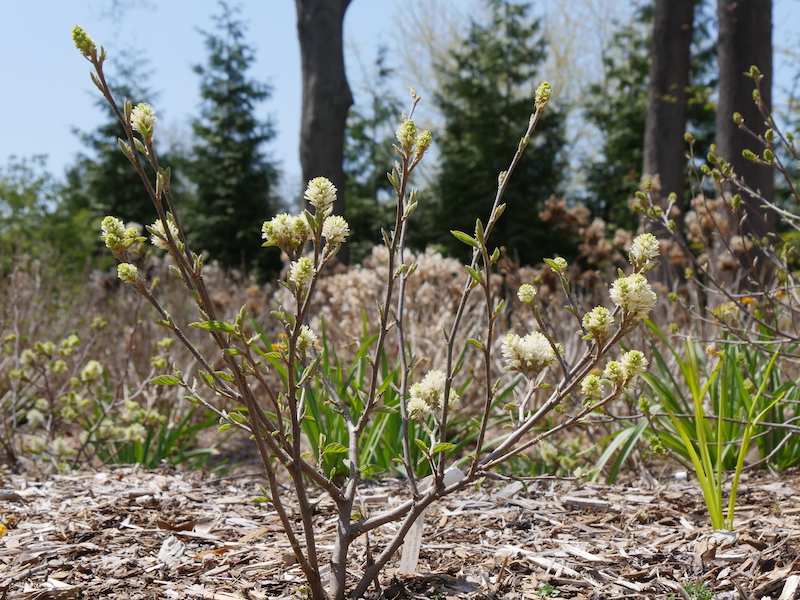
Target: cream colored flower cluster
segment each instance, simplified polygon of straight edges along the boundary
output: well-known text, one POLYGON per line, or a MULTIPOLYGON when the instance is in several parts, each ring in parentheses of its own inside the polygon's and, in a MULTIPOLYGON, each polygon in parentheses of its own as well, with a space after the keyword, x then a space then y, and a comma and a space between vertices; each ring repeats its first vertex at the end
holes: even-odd
POLYGON ((510 333, 504 337, 502 345, 502 354, 506 362, 506 369, 520 372, 530 378, 534 377, 546 367, 556 362, 557 356, 552 346, 545 336, 539 332, 532 332, 523 337, 510 333))
POLYGON ((282 213, 262 225, 262 235, 265 241, 263 247, 277 246, 291 258, 295 258, 309 240, 317 238, 317 233, 326 239, 329 255, 336 251, 339 245, 345 242, 350 232, 349 226, 343 217, 332 215, 333 206, 337 196, 337 188, 325 177, 319 177, 310 181, 304 194, 304 198, 315 211, 313 216, 306 212, 299 216, 282 213))
POLYGON ((631 382, 645 371, 649 363, 643 353, 637 350, 630 350, 622 355, 619 361, 609 361, 601 374, 590 374, 581 381, 581 393, 591 401, 598 401, 602 399, 605 393, 605 387, 610 385, 613 395, 626 391, 631 382))
MULTIPOLYGON (((419 382, 414 383, 410 388, 409 393, 410 397, 407 405, 409 417, 421 420, 430 414, 433 414, 443 408, 444 393, 446 381, 446 375, 441 370, 432 370, 419 382)), ((452 409, 459 403, 459 394, 451 387, 449 391, 448 408, 452 409)))

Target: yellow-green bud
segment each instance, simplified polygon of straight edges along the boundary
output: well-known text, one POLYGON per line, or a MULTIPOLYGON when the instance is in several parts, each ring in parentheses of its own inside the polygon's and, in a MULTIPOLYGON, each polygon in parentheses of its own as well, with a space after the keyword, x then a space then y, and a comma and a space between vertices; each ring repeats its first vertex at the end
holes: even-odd
POLYGON ((429 148, 432 142, 432 135, 430 131, 426 130, 417 136, 416 141, 416 155, 421 156, 429 148))
POLYGON ((135 265, 128 263, 120 263, 118 266, 118 276, 121 280, 125 282, 134 284, 138 282, 139 276, 138 269, 135 265))
POLYGON ((535 95, 535 104, 536 108, 544 108, 549 101, 551 96, 552 90, 550 85, 548 81, 543 81, 537 89, 535 95))
POLYGON ((406 120, 396 132, 396 137, 400 144, 402 149, 408 153, 417 141, 417 128, 412 120, 406 120))
POLYGON ((528 284, 522 284, 519 288, 518 293, 518 297, 520 301, 530 304, 534 301, 537 293, 537 291, 532 285, 528 284))
POLYGON ((72 38, 76 47, 85 57, 89 57, 95 51, 96 47, 94 42, 84 29, 76 25, 72 31, 72 38))

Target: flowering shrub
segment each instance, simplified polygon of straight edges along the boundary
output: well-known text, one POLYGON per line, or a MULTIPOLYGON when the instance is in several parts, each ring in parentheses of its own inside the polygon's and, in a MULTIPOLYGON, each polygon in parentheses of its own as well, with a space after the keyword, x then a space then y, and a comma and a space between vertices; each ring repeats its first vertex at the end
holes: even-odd
POLYGON ((524 335, 512 332, 502 337, 496 332, 506 304, 495 291, 500 250, 489 246, 490 234, 506 208, 502 201, 507 184, 551 96, 547 82, 538 87, 528 127, 506 172, 500 173, 496 196, 486 223, 477 219, 474 232, 453 231, 454 236, 473 249, 472 260, 464 269, 441 326, 443 336, 427 340, 434 348, 423 376, 416 371, 410 325, 414 317, 409 303, 412 293, 424 293, 418 281, 428 255, 407 256, 403 243, 419 196, 410 186, 410 177, 432 142, 430 132, 419 132, 412 118, 419 97, 412 93, 412 105, 397 131, 397 168, 388 175, 397 197, 395 226, 384 238, 382 281, 376 282, 375 340, 361 386, 344 394, 328 382, 322 369, 313 310, 323 279, 321 275, 346 240, 350 228, 342 217, 331 214, 337 190, 326 178, 311 179, 304 195, 308 208, 297 215, 279 214, 263 224, 264 247, 278 247, 290 260, 283 284, 285 301, 272 312, 283 334, 280 342, 269 348, 251 327, 245 305, 231 321, 221 320, 205 280, 203 258, 188 247, 169 185, 170 171, 160 165, 153 145, 156 117, 149 105, 116 104, 102 74, 106 56, 79 27, 72 34, 79 51, 94 67, 93 79, 120 120, 126 135, 119 145, 139 174, 159 217, 149 228, 152 243, 168 251, 171 271, 196 302, 201 319, 187 326, 207 331, 217 346, 213 353, 203 353, 188 336, 186 324, 175 319, 156 296, 157 290, 137 263, 142 257, 132 249, 147 240, 114 216, 104 219, 101 235, 119 263, 118 276, 158 311, 161 325, 170 330, 199 362, 199 381, 188 379, 178 367, 152 381, 181 388, 186 399, 218 414, 223 429, 234 427, 248 432, 258 447, 268 482, 265 497, 276 510, 314 599, 361 597, 385 567, 425 509, 440 498, 492 474, 493 470, 555 432, 578 424, 625 391, 648 364, 643 354, 633 349, 610 361, 621 340, 639 326, 657 300, 645 277, 658 250, 648 234, 633 241, 630 260, 633 272, 616 280, 609 292, 615 308, 598 307, 585 316, 579 312, 570 290, 568 263, 560 257, 546 261, 567 297, 579 331, 579 344, 569 352, 555 340, 543 317, 532 281, 518 289, 518 298, 533 318, 524 335), (356 508, 357 487, 369 470, 361 454, 361 442, 376 414, 386 410, 381 369, 392 336, 400 367, 395 388, 400 399, 402 454, 397 457, 408 476, 409 501, 375 515, 356 508), (478 433, 470 454, 455 468, 454 444, 445 441, 461 396, 457 390, 465 366, 467 344, 474 372, 482 372, 483 388, 476 392, 478 433), (521 374, 528 384, 507 407, 510 426, 501 442, 490 444, 485 440, 502 380, 494 378, 493 367, 499 343, 506 370, 521 374), (326 390, 324 401, 342 421, 348 437, 344 442, 328 442, 321 431, 316 457, 307 452, 302 439, 304 425, 315 408, 309 406, 311 388, 326 390), (337 537, 327 560, 331 570, 322 569, 311 499, 312 487, 322 489, 336 505, 337 537), (397 522, 396 534, 366 562, 359 580, 348 580, 349 550, 356 539, 390 522, 397 522), (565 413, 559 424, 535 435, 544 418, 583 388, 586 400, 573 415, 565 413), (300 515, 299 523, 289 513, 285 491, 277 482, 280 474, 288 475, 300 515), (424 485, 417 479, 412 444, 420 451, 432 474, 432 484, 424 485), (325 455, 346 454, 346 473, 325 472, 321 467, 325 455), (420 423, 429 439, 410 438, 413 423, 420 423), (157 174, 154 184, 147 179, 142 161, 148 161, 157 174), (280 387, 270 373, 273 368, 281 371, 280 387))
POLYGON ((0 405, 5 416, 0 424, 0 445, 3 465, 14 470, 45 471, 111 462, 136 462, 156 467, 164 460, 174 463, 190 460, 195 465, 210 457, 212 450, 195 448, 199 424, 203 422, 198 410, 190 417, 191 405, 176 405, 163 387, 142 383, 174 362, 186 363, 186 357, 175 351, 173 338, 156 338, 154 329, 141 320, 139 302, 93 283, 76 291, 64 285, 59 272, 46 264, 16 256, 14 268, 0 287, 0 405), (108 326, 111 313, 116 315, 113 328, 108 326))

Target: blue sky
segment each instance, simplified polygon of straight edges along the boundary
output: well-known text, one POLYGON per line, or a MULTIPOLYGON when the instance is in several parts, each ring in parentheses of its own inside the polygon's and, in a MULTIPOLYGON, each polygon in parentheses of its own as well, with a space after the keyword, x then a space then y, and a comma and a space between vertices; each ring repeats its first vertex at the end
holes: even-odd
MULTIPOLYGON (((27 157, 37 154, 48 154, 48 169, 58 176, 82 148, 72 128, 90 132, 102 119, 95 102, 99 93, 89 79, 90 65, 80 55, 71 41, 71 28, 78 23, 111 54, 134 49, 147 59, 152 73, 148 87, 159 95, 153 104, 159 118, 158 129, 166 134, 189 134, 188 119, 198 113, 198 77, 192 70, 192 65, 205 62, 207 55, 199 29, 213 31, 212 15, 221 13, 216 0, 169 0, 138 2, 143 7, 126 10, 121 20, 112 20, 105 12, 110 0, 0 0, 0 19, 5 33, 0 37, 0 79, 3 83, 0 106, 5 123, 0 132, 0 166, 5 165, 10 154, 27 157)), ((273 96, 259 108, 262 116, 272 116, 279 136, 267 148, 289 177, 299 178, 298 144, 301 100, 300 57, 296 33, 296 11, 294 0, 245 0, 240 15, 247 25, 246 38, 255 47, 257 60, 249 75, 273 85, 273 96)), ((365 57, 374 56, 378 41, 385 38, 396 4, 395 0, 354 0, 347 12, 345 26, 348 46, 361 48, 365 57)), ((358 68, 355 60, 349 60, 348 71, 358 68)), ((114 67, 107 62, 109 74, 114 67)))
MULTIPOLYGON (((4 25, 0 43, 0 81, 4 82, 0 94, 0 115, 4 115, 0 136, 0 167, 6 164, 9 156, 48 155, 48 169, 59 177, 82 147, 72 128, 91 132, 102 117, 94 102, 99 94, 89 80, 89 64, 76 52, 69 36, 73 26, 80 23, 98 44, 103 44, 112 55, 133 49, 150 62, 149 88, 159 95, 153 103, 159 118, 158 130, 161 135, 188 136, 190 117, 198 114, 198 77, 192 71, 192 65, 206 61, 206 52, 198 29, 213 31, 212 16, 219 13, 217 0, 140 0, 137 7, 125 11, 122 19, 112 20, 106 12, 111 0, 0 0, 0 22, 4 25)), ((300 188, 298 151, 301 93, 299 46, 296 37, 295 1, 291 0, 243 0, 241 16, 247 25, 246 39, 255 47, 257 60, 250 75, 273 85, 273 96, 260 108, 262 116, 272 116, 278 136, 267 148, 272 157, 278 161, 285 175, 285 198, 300 188)), ((345 19, 346 60, 351 87, 356 91, 362 78, 360 61, 369 65, 374 58, 379 43, 396 44, 393 20, 403 18, 407 4, 400 0, 353 0, 345 19)), ((800 0, 775 0, 775 48, 798 47, 796 28, 800 14, 800 0)), ((610 5, 619 19, 635 0, 616 0, 610 3, 598 0, 591 6, 610 5)), ((536 5, 537 12, 548 14, 563 4, 551 0, 541 0, 536 5)), ((464 9, 472 0, 441 0, 464 9)), ((417 82, 398 81, 397 94, 402 97, 405 86, 417 82)), ((776 68, 787 61, 776 54, 776 68)), ((552 82, 559 74, 546 74, 552 82)), ((593 32, 593 24, 583 25, 593 32)))

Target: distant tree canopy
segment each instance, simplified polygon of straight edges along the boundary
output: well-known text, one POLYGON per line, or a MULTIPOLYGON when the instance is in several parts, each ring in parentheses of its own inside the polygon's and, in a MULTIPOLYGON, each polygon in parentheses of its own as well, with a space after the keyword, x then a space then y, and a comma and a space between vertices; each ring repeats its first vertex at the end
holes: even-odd
MULTIPOLYGON (((584 201, 594 214, 602 218, 613 227, 635 229, 639 218, 629 210, 628 201, 640 187, 644 157, 644 139, 653 29, 653 2, 638 8, 631 22, 622 25, 614 35, 603 61, 605 67, 604 80, 589 87, 584 117, 599 130, 603 141, 599 158, 587 167, 586 181, 587 195, 584 201)), ((698 141, 696 148, 699 156, 704 157, 714 137, 715 106, 710 98, 716 83, 713 75, 716 57, 714 42, 709 42, 709 14, 698 8, 696 13, 690 65, 689 89, 687 93, 688 128, 694 133, 698 141)))
POLYGON ((45 260, 61 269, 63 276, 82 274, 88 257, 92 252, 96 237, 90 225, 92 218, 88 209, 66 210, 63 198, 64 187, 46 171, 46 159, 40 155, 29 159, 11 158, 6 166, 0 168, 0 272, 9 272, 15 259, 45 260))
POLYGON ((277 255, 261 248, 261 224, 278 212, 279 202, 274 191, 278 177, 277 167, 264 154, 263 145, 275 136, 272 122, 257 117, 257 107, 270 96, 270 88, 265 84, 247 78, 247 71, 254 59, 253 49, 244 41, 244 24, 236 18, 236 10, 222 3, 222 14, 216 19, 218 34, 203 32, 209 55, 207 64, 195 66, 195 71, 201 76, 201 116, 192 123, 195 140, 191 158, 185 168, 194 188, 193 198, 183 218, 191 248, 206 250, 226 268, 256 269, 261 277, 275 272, 279 265, 277 255))
MULTIPOLYGON (((540 82, 538 70, 546 55, 546 45, 539 31, 539 22, 528 16, 530 5, 501 0, 486 0, 489 16, 486 22, 472 21, 468 33, 461 46, 452 52, 452 62, 439 65, 440 79, 435 101, 444 118, 444 128, 435 138, 440 155, 440 168, 431 212, 434 240, 452 254, 465 257, 469 250, 448 232, 453 229, 474 233, 476 217, 486 221, 496 194, 498 175, 507 168, 527 127, 533 108, 534 91, 540 82)), ((572 254, 575 246, 541 222, 538 214, 546 200, 559 190, 563 174, 564 115, 550 104, 512 177, 503 200, 508 205, 494 233, 495 244, 505 246, 510 256, 524 263, 539 263, 543 257, 572 254)))

